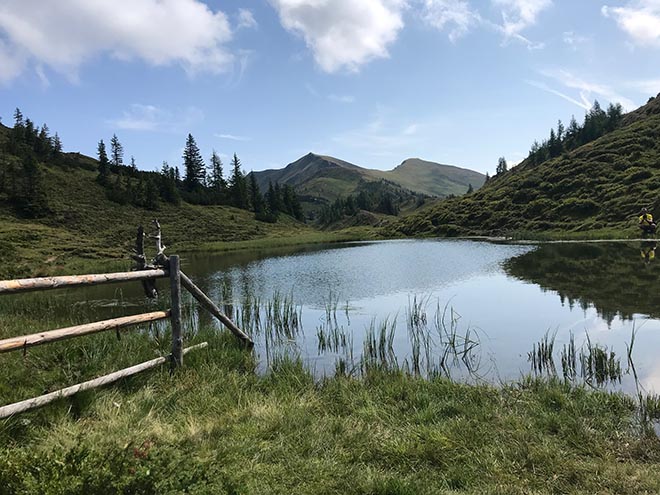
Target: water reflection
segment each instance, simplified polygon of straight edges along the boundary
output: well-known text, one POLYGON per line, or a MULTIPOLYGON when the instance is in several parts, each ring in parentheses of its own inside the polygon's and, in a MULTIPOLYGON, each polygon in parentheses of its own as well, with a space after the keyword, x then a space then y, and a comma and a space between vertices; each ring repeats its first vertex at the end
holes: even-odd
POLYGON ((655 260, 655 253, 657 246, 657 241, 646 241, 640 243, 640 254, 643 261, 646 265, 650 264, 651 262, 655 260))
POLYGON ((544 244, 535 250, 507 261, 504 266, 507 273, 521 280, 537 284, 544 289, 557 292, 563 304, 567 302, 570 307, 578 306, 585 310, 593 306, 599 315, 610 324, 617 316, 625 320, 632 320, 635 315, 646 315, 653 318, 660 316, 660 308, 656 282, 660 276, 660 264, 655 262, 656 242, 652 241, 639 244, 616 243, 606 244, 544 244))
MULTIPOLYGON (((239 325, 254 336, 260 371, 265 372, 284 355, 299 358, 319 377, 335 373, 358 374, 370 367, 399 369, 424 376, 450 376, 457 379, 503 382, 518 380, 539 364, 527 360, 531 351, 538 356, 539 344, 547 333, 553 337, 553 366, 558 376, 577 381, 589 378, 596 387, 601 384, 599 367, 613 351, 621 363, 620 387, 634 394, 636 387, 628 370, 626 353, 635 329, 635 370, 645 390, 660 390, 660 370, 655 351, 660 345, 660 322, 656 289, 660 264, 655 258, 655 244, 580 244, 521 246, 450 240, 409 240, 283 249, 271 252, 189 256, 183 259, 183 270, 239 325)), ((170 307, 166 289, 157 302, 146 301, 138 284, 26 295, 0 303, 0 322, 25 310, 41 321, 39 330, 63 326, 47 320, 58 314, 74 324, 170 307)), ((188 298, 183 311, 187 329, 192 333, 202 326, 220 325, 188 298)), ((155 327, 162 336, 167 328, 155 327)))

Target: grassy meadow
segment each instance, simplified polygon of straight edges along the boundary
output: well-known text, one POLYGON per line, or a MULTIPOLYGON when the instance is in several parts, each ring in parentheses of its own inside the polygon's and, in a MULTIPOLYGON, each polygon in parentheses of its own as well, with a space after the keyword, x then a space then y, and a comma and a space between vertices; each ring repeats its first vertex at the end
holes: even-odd
MULTIPOLYGON (((378 494, 494 493, 509 494, 547 493, 624 494, 657 493, 660 489, 660 443, 650 421, 641 419, 636 399, 623 395, 592 390, 553 378, 527 379, 500 387, 460 384, 439 376, 429 379, 373 361, 358 374, 342 374, 317 380, 296 357, 273 358, 265 373, 258 373, 255 357, 227 332, 196 323, 194 305, 185 304, 185 346, 206 341, 210 347, 187 354, 184 366, 171 376, 166 365, 95 391, 88 391, 29 413, 0 421, 0 493, 100 493, 242 493, 246 494, 333 493, 378 494)), ((0 356, 5 375, 0 391, 2 405, 27 398, 169 353, 170 343, 169 326, 154 324, 122 331, 119 340, 113 331, 0 356)), ((34 293, 0 299, 0 338, 89 321, 92 309, 86 304, 73 304, 66 292, 37 305, 34 293)), ((131 307, 107 307, 108 317, 132 312, 131 307)))

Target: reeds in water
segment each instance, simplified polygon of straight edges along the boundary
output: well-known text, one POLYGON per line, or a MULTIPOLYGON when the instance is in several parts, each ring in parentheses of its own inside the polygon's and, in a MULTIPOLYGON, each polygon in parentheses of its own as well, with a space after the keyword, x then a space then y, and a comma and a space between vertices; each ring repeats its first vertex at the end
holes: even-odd
MULTIPOLYGON (((592 343, 588 334, 578 353, 573 334, 569 334, 569 342, 563 346, 560 355, 562 374, 565 380, 572 382, 579 378, 589 385, 598 387, 612 383, 620 383, 623 375, 634 369, 632 362, 632 348, 634 341, 634 331, 633 338, 628 348, 628 358, 629 366, 625 373, 622 371, 621 362, 614 351, 605 346, 592 343)), ((534 344, 532 350, 528 354, 528 359, 535 374, 545 374, 556 377, 557 373, 554 357, 554 351, 556 335, 556 330, 551 336, 548 331, 539 342, 534 344)))

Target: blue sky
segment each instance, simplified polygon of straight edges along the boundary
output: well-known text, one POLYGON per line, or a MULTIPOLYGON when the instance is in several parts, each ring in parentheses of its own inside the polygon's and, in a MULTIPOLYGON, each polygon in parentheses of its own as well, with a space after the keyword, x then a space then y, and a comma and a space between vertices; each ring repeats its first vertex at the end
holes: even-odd
POLYGON ((573 114, 580 121, 595 98, 603 104, 619 102, 630 111, 660 92, 660 0, 145 0, 0 0, 0 117, 8 125, 17 106, 27 116, 59 133, 65 149, 95 155, 99 139, 109 140, 115 132, 124 146, 127 162, 133 154, 140 169, 159 169, 164 160, 179 166, 187 132, 192 133, 206 159, 214 148, 226 163, 235 151, 248 171, 282 167, 310 151, 331 155, 370 168, 391 169, 409 156, 492 173, 501 155, 513 164, 525 157, 533 140, 545 138, 560 118, 567 124, 573 114))

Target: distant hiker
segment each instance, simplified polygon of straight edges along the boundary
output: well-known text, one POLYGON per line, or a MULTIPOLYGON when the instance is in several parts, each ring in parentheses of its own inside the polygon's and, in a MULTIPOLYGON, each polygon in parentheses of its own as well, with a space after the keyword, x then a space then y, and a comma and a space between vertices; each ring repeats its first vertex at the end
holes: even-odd
POLYGON ((655 259, 655 254, 657 243, 655 242, 642 242, 640 246, 640 253, 644 263, 648 264, 655 259))
POLYGON ((639 228, 641 229, 643 234, 655 234, 657 226, 653 219, 652 214, 648 212, 647 208, 642 208, 639 214, 639 228))

